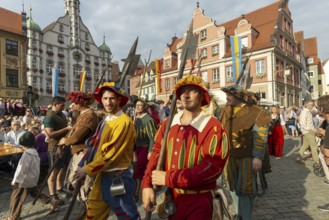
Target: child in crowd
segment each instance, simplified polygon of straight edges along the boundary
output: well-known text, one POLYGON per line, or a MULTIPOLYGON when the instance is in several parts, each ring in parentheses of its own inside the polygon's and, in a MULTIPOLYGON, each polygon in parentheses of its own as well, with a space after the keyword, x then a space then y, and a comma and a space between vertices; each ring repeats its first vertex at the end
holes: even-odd
POLYGON ((20 217, 22 206, 27 196, 33 188, 37 185, 39 177, 40 169, 40 159, 38 153, 34 147, 35 139, 34 135, 30 132, 26 132, 20 137, 19 142, 22 147, 23 145, 24 152, 18 164, 12 183, 13 191, 11 196, 10 205, 10 216, 7 220, 13 220, 20 219, 20 217))

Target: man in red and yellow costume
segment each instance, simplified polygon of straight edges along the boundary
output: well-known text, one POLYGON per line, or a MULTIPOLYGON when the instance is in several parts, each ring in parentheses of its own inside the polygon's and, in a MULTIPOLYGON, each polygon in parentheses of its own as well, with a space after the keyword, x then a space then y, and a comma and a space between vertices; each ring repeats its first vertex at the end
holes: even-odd
POLYGON ((211 219, 213 211, 213 198, 211 190, 216 188, 216 180, 222 172, 228 156, 228 144, 225 131, 221 123, 215 118, 208 115, 202 111, 201 107, 209 104, 210 100, 209 94, 202 79, 193 75, 191 75, 179 80, 176 85, 176 96, 182 103, 184 107, 183 111, 175 115, 169 131, 167 140, 165 164, 162 171, 155 170, 158 160, 160 150, 168 120, 165 120, 160 127, 155 139, 154 148, 149 161, 142 184, 143 200, 144 208, 148 211, 153 211, 152 204, 155 204, 155 194, 152 185, 167 186, 171 191, 171 195, 176 208, 176 212, 168 217, 171 219, 211 219))
POLYGON ((88 196, 87 205, 87 215, 86 219, 104 220, 108 218, 110 211, 114 212, 118 220, 129 219, 140 219, 140 218, 134 198, 135 182, 132 174, 129 169, 132 159, 136 135, 133 123, 129 116, 123 113, 122 108, 127 102, 128 98, 124 95, 125 91, 113 83, 106 83, 95 90, 94 95, 96 101, 103 105, 107 115, 97 128, 95 134, 90 142, 88 142, 88 151, 80 163, 74 178, 80 179, 87 175, 95 178, 91 191, 88 196), (91 157, 91 162, 86 164, 85 159, 91 157))

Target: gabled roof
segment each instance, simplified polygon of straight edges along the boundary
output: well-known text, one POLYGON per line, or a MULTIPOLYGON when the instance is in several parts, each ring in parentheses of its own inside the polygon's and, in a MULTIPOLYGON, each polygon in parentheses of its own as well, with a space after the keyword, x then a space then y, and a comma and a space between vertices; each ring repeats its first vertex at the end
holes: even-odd
POLYGON ((68 16, 70 15, 66 14, 65 15, 60 17, 55 21, 46 26, 42 31, 44 33, 48 32, 46 31, 51 31, 54 27, 57 22, 61 19, 67 16, 68 16))
POLYGON ((22 15, 8 10, 0 7, 0 29, 6 31, 17 34, 22 35, 22 15))
POLYGON ((304 40, 305 48, 305 56, 308 57, 318 57, 317 42, 317 38, 315 37, 311 37, 313 38, 308 38, 304 40))
POLYGON ((322 65, 324 66, 329 62, 329 58, 325 59, 323 62, 322 60, 322 65))
POLYGON ((43 33, 45 33, 53 29, 54 25, 58 22, 56 21, 55 21, 51 23, 42 30, 43 33))
POLYGON ((299 31, 294 33, 295 39, 297 50, 300 55, 302 55, 303 49, 302 47, 304 39, 304 35, 303 31, 299 31))
MULTIPOLYGON (((152 71, 154 74, 156 70, 155 69, 155 61, 153 61, 147 66, 146 71, 148 73, 150 73, 152 71)), ((145 80, 145 75, 143 81, 143 86, 147 86, 155 83, 155 77, 154 75, 152 80, 149 79, 146 83, 145 80)), ((140 80, 139 80, 136 86, 138 89, 140 86, 140 80)))
POLYGON ((313 58, 313 63, 311 63, 307 66, 313 65, 317 65, 318 69, 318 74, 322 74, 324 73, 320 58, 318 56, 317 42, 317 38, 315 37, 310 38, 304 39, 304 44, 305 58, 313 58))
MULTIPOLYGON (((243 17, 238 17, 230 21, 226 22, 222 24, 216 24, 217 26, 221 26, 225 27, 226 31, 226 35, 230 36, 234 36, 234 31, 237 27, 238 24, 241 19, 246 19, 259 34, 253 46, 253 50, 266 49, 264 48, 272 47, 271 41, 271 37, 274 33, 274 28, 277 23, 278 19, 279 9, 282 3, 282 0, 269 5, 251 12, 243 15, 243 17)), ((230 50, 227 51, 230 53, 230 50)))

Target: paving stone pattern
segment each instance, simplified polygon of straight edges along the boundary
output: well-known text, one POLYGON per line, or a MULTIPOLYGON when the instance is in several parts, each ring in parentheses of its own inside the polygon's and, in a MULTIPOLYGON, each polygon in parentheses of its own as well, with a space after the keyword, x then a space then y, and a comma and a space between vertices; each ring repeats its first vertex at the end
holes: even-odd
MULTIPOLYGON (((287 136, 285 138, 284 157, 277 159, 271 156, 272 173, 266 175, 269 188, 263 196, 256 199, 253 214, 254 220, 285 220, 329 220, 329 212, 318 211, 316 206, 329 203, 329 186, 323 183, 324 178, 318 177, 313 174, 312 167, 313 161, 307 161, 305 165, 294 162, 300 145, 300 139, 287 136)), ((69 199, 56 213, 48 214, 50 205, 43 205, 38 201, 34 207, 32 204, 32 198, 28 197, 24 205, 21 216, 23 220, 32 220, 36 219, 51 220, 63 219, 69 203, 69 199)), ((0 219, 8 217, 9 204, 11 192, 10 181, 7 176, 2 174, 0 177, 0 219)), ((72 212, 70 219, 75 219, 83 204, 77 201, 72 212)), ((138 204, 142 219, 145 214, 140 202, 138 204)), ((157 199, 160 204, 163 194, 160 193, 157 199)), ((159 219, 156 213, 152 213, 152 219, 159 219)), ((229 208, 232 214, 234 209, 231 204, 229 208)), ((108 219, 117 219, 112 214, 108 219)), ((47 193, 47 189, 43 192, 47 193)))

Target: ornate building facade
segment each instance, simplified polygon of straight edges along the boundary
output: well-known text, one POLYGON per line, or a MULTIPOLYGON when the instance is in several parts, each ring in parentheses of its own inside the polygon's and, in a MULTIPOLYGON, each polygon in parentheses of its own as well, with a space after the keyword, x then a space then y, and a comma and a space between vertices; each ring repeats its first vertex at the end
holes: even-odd
MULTIPOLYGON (((260 93, 262 98, 276 101, 285 106, 289 106, 295 103, 301 105, 303 97, 301 84, 301 80, 303 71, 301 52, 297 44, 293 29, 293 21, 291 13, 288 6, 288 0, 281 0, 267 6, 243 15, 232 20, 221 24, 217 24, 211 18, 204 15, 204 11, 197 3, 197 7, 193 13, 193 34, 199 34, 197 53, 201 55, 202 59, 200 67, 192 71, 193 74, 199 74, 205 81, 209 83, 210 92, 216 95, 221 100, 225 103, 225 95, 219 88, 233 84, 232 62, 230 37, 236 35, 242 37, 242 57, 243 61, 250 56, 248 67, 251 77, 253 77, 253 84, 249 90, 260 93)), ((185 41, 186 35, 181 38, 173 37, 171 43, 167 45, 162 58, 163 62, 160 84, 156 83, 157 91, 162 90, 157 95, 157 99, 165 99, 172 91, 177 80, 178 67, 180 66, 181 47, 185 41)), ((187 62, 184 75, 191 71, 191 63, 187 62)), ((307 77, 302 79, 307 81, 307 77)))
POLYGON ((31 12, 27 20, 27 34, 28 40, 27 63, 27 83, 32 87, 34 92, 39 94, 38 104, 48 104, 52 97, 52 69, 55 65, 59 70, 59 76, 58 91, 60 96, 65 96, 65 93, 72 90, 79 90, 80 78, 80 74, 84 69, 86 72, 86 77, 84 91, 92 92, 94 87, 106 66, 110 66, 105 74, 104 80, 108 80, 112 79, 111 64, 111 49, 106 45, 104 36, 103 44, 99 46, 96 45, 89 30, 83 22, 80 16, 80 0, 65 0, 65 15, 53 22, 43 29, 33 20, 31 12))

